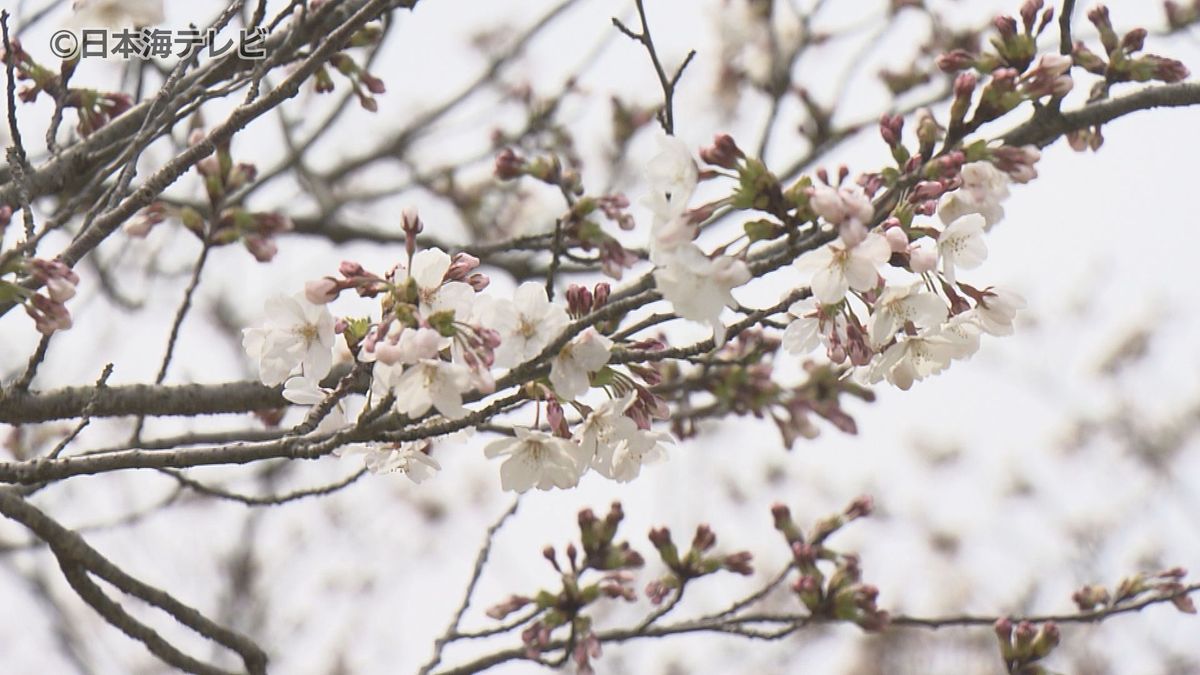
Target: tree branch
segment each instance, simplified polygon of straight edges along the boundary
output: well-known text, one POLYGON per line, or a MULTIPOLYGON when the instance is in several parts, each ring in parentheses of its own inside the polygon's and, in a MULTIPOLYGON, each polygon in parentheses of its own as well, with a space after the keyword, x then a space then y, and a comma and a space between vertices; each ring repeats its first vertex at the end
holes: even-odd
POLYGON ((131 637, 144 643, 151 652, 168 663, 187 672, 209 675, 226 675, 227 671, 199 661, 179 651, 152 629, 133 618, 90 579, 89 575, 95 575, 127 594, 138 598, 164 611, 181 624, 236 653, 242 658, 246 672, 252 675, 266 675, 267 655, 248 638, 214 623, 195 609, 179 601, 167 593, 144 583, 129 575, 90 546, 76 533, 64 527, 30 504, 12 489, 2 488, 0 492, 0 514, 22 524, 49 545, 70 584, 80 596, 110 623, 131 637))
POLYGON ((1033 144, 1044 148, 1067 133, 1103 124, 1134 112, 1163 107, 1186 107, 1200 104, 1200 82, 1184 82, 1146 87, 1140 91, 1117 98, 1102 100, 1067 113, 1035 115, 1032 119, 1003 135, 1000 140, 1009 145, 1022 145, 1033 144))

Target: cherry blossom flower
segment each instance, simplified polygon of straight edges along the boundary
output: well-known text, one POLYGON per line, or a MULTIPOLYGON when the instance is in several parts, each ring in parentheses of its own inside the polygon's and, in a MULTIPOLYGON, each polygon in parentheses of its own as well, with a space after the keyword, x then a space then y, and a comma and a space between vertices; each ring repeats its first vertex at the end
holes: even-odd
MULTIPOLYGON (((282 396, 290 402, 298 405, 311 406, 321 403, 332 391, 321 387, 318 382, 305 376, 295 376, 290 378, 285 382, 282 396)), ((343 428, 347 425, 347 413, 344 399, 336 402, 326 415, 321 419, 314 431, 320 433, 330 433, 343 428)))
POLYGON ((980 335, 981 331, 977 314, 974 310, 956 315, 936 329, 936 334, 945 339, 949 346, 951 358, 957 360, 967 359, 979 350, 980 342, 980 335))
POLYGON ((336 299, 340 291, 337 281, 330 277, 324 277, 319 279, 308 281, 305 285, 305 296, 308 301, 313 304, 326 304, 336 299))
POLYGON ((420 251, 413 256, 410 272, 411 277, 417 285, 420 310, 424 316, 443 311, 453 311, 458 318, 465 318, 470 312, 475 292, 469 283, 458 281, 450 281, 443 283, 452 263, 451 257, 439 248, 431 248, 420 251))
POLYGON ((586 393, 590 386, 589 374, 603 368, 609 359, 612 342, 593 328, 589 328, 564 347, 551 363, 550 381, 557 395, 564 400, 573 400, 586 393))
POLYGON ((936 270, 938 260, 938 254, 936 245, 932 243, 931 238, 924 237, 919 240, 908 247, 909 263, 909 267, 911 271, 917 274, 922 274, 936 270), (927 241, 931 245, 925 245, 927 241))
POLYGON ((95 28, 126 29, 151 26, 159 24, 164 20, 164 0, 74 0, 72 7, 75 13, 72 19, 73 24, 80 27, 95 28))
POLYGON ((607 401, 594 409, 576 429, 573 439, 578 445, 582 456, 589 461, 592 468, 605 477, 620 482, 629 482, 639 475, 642 465, 658 462, 665 458, 666 452, 661 442, 672 438, 668 435, 641 429, 625 412, 634 402, 636 396, 631 392, 619 398, 607 401))
POLYGON ((898 329, 902 329, 909 321, 917 327, 926 329, 937 326, 947 317, 947 306, 937 295, 921 291, 922 285, 918 283, 907 287, 886 287, 875 304, 869 334, 872 345, 880 347, 888 342, 898 329))
POLYGON ((857 186, 836 188, 823 183, 818 183, 811 188, 810 206, 816 214, 837 227, 844 244, 852 247, 861 242, 867 233, 866 224, 870 222, 874 214, 874 207, 868 196, 857 186))
POLYGON ((346 457, 360 454, 364 456, 364 465, 372 474, 401 473, 414 483, 419 484, 430 478, 441 470, 441 465, 424 450, 429 446, 428 440, 415 442, 403 442, 395 445, 375 444, 358 444, 340 447, 334 450, 333 454, 338 457, 346 457))
POLYGON ((688 244, 675 250, 654 273, 656 285, 666 300, 671 303, 676 314, 686 319, 711 325, 714 332, 714 340, 718 345, 724 341, 725 327, 719 319, 722 308, 736 306, 731 290, 748 282, 752 275, 744 262, 728 256, 708 257, 695 244, 688 244))
POLYGON ((686 214, 678 216, 666 221, 655 221, 652 227, 651 240, 649 248, 650 260, 657 265, 663 265, 669 257, 681 247, 690 244, 696 236, 696 228, 686 214))
POLYGON ((689 149, 683 142, 672 136, 663 135, 658 138, 659 153, 651 159, 646 168, 646 179, 649 185, 649 193, 642 201, 653 213, 650 244, 651 260, 657 263, 661 254, 668 253, 692 240, 695 229, 687 216, 687 205, 696 188, 698 177, 698 169, 689 149))
POLYGON ((877 382, 885 378, 890 383, 902 390, 908 390, 915 381, 919 381, 930 375, 939 373, 948 367, 956 352, 955 344, 946 337, 935 332, 927 332, 914 336, 900 336, 895 344, 888 348, 877 360, 870 370, 868 377, 870 382, 877 382))
POLYGON ((695 190, 698 179, 698 169, 687 145, 674 136, 663 135, 658 137, 659 152, 649 162, 646 167, 646 178, 650 190, 643 203, 652 211, 656 223, 664 223, 682 215, 687 208, 687 204, 695 190))
POLYGON ((293 376, 286 381, 281 395, 287 400, 298 405, 315 405, 324 399, 327 392, 315 380, 302 376, 293 376))
POLYGON ((816 348, 820 344, 821 328, 821 316, 818 309, 819 305, 811 297, 794 303, 789 309, 789 313, 795 317, 787 326, 782 337, 782 345, 788 352, 799 355, 807 354, 816 348))
POLYGON ((391 393, 405 370, 404 366, 400 364, 388 364, 376 362, 372 368, 371 395, 377 399, 381 399, 391 393))
POLYGON ((613 449, 611 460, 607 464, 608 473, 598 469, 602 475, 622 483, 629 482, 636 478, 640 473, 642 466, 660 462, 666 458, 666 450, 660 441, 670 439, 670 435, 640 430, 634 436, 619 443, 613 449))
POLYGON ((1068 73, 1073 64, 1073 60, 1070 56, 1066 56, 1055 53, 1049 53, 1041 56, 1035 67, 1031 69, 1022 77, 1021 91, 1026 97, 1035 98, 1052 95, 1057 96, 1064 96, 1072 90, 1074 82, 1068 73))
POLYGON ((587 466, 587 462, 576 444, 540 431, 522 428, 516 428, 516 437, 499 439, 488 444, 484 450, 486 458, 507 456, 500 469, 502 489, 523 493, 534 487, 544 490, 575 487, 587 466))
POLYGON ((516 289, 513 300, 501 299, 495 302, 490 316, 483 322, 500 334, 500 343, 495 352, 495 362, 497 366, 510 367, 527 361, 537 356, 554 339, 559 336, 569 323, 569 319, 564 308, 549 301, 543 284, 536 282, 526 282, 516 289))
POLYGON ((395 397, 395 411, 413 418, 423 415, 432 407, 449 419, 459 419, 468 413, 462 402, 462 394, 470 388, 470 372, 465 366, 435 359, 424 359, 405 370, 396 378, 393 370, 394 384, 391 389, 395 397))
POLYGON ((1016 312, 1026 306, 1025 299, 1015 292, 1005 289, 990 288, 985 291, 976 308, 977 316, 980 327, 986 332, 992 335, 999 336, 1012 335, 1016 312))
POLYGON ((938 208, 938 214, 944 224, 948 225, 964 215, 975 213, 984 217, 987 229, 991 227, 1004 217, 1004 210, 1001 204, 1009 196, 1008 175, 988 161, 979 161, 964 165, 961 170, 962 188, 943 195, 938 208))
POLYGON ((378 362, 386 364, 412 364, 422 360, 435 358, 439 351, 450 345, 451 340, 431 328, 401 328, 394 340, 390 339, 376 343, 373 352, 378 362))
POLYGON ((943 273, 948 283, 952 284, 956 283, 956 268, 972 269, 979 266, 987 257, 987 248, 982 236, 986 222, 983 216, 976 214, 966 214, 950 223, 938 238, 938 249, 943 265, 943 273))
POLYGON ((579 444, 587 457, 594 458, 602 446, 610 445, 632 433, 637 427, 633 420, 623 414, 634 401, 634 393, 630 392, 619 398, 608 400, 593 409, 577 427, 572 439, 579 444))
POLYGON ((843 300, 848 290, 853 289, 862 292, 874 289, 878 281, 878 267, 890 259, 891 249, 887 239, 882 234, 870 233, 857 246, 849 247, 837 242, 832 243, 800 258, 796 264, 801 271, 812 273, 811 285, 814 296, 823 304, 835 304, 843 300))
POLYGON ((264 324, 243 330, 243 346, 248 355, 257 363, 261 381, 268 386, 280 385, 300 366, 306 378, 318 381, 331 371, 334 336, 334 319, 325 306, 311 304, 300 294, 292 297, 276 296, 266 302, 266 318, 264 324))
POLYGON ((1019 183, 1027 183, 1037 177, 1036 164, 1040 159, 1041 154, 1037 146, 1031 145, 1017 147, 1008 145, 995 148, 992 152, 993 158, 999 169, 1007 174, 1012 181, 1019 183))
POLYGON ((845 316, 835 308, 821 305, 816 299, 810 296, 791 305, 788 311, 795 319, 789 323, 782 337, 782 347, 791 354, 802 355, 810 353, 819 345, 823 345, 828 349, 835 344, 843 344, 846 340, 847 321, 845 316))

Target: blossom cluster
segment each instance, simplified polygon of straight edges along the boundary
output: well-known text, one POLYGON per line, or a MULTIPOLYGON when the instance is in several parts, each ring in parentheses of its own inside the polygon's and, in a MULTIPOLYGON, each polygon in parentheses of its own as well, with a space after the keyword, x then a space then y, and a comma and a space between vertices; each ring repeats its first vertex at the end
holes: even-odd
MULTIPOLYGON (((820 348, 829 362, 847 367, 841 374, 866 383, 886 380, 903 390, 978 350, 981 334, 1008 335, 1023 300, 1010 290, 967 285, 960 272, 978 267, 988 254, 983 233, 1001 220, 1011 177, 1028 178, 1038 154, 1031 149, 985 151, 952 151, 939 159, 880 223, 871 196, 886 179, 864 174, 856 184, 818 172, 819 182, 804 179, 785 194, 758 161, 748 159, 729 136, 719 136, 698 157, 714 169, 702 171, 685 143, 662 135, 658 155, 647 165, 645 205, 651 214, 648 247, 655 285, 675 316, 709 326, 715 347, 725 346, 727 327, 720 315, 728 308, 741 309, 732 291, 750 281, 753 245, 780 235, 796 222, 832 240, 799 257, 795 266, 812 291, 788 308, 791 318, 779 341, 755 342, 808 358, 820 348), (786 221, 763 230, 747 226, 751 242, 735 253, 728 244, 709 254, 695 242, 703 225, 720 208, 764 210, 786 221), (694 207, 689 204, 702 177, 735 176, 740 184, 732 196, 694 207)), ((335 336, 341 336, 357 364, 371 372, 370 401, 414 422, 434 413, 470 429, 489 418, 467 407, 505 387, 520 386, 522 398, 536 402, 532 426, 490 427, 503 436, 485 445, 485 456, 504 459, 500 469, 502 487, 516 491, 572 487, 590 470, 616 481, 633 480, 644 465, 661 459, 670 436, 652 429, 653 420, 669 418, 668 404, 652 390, 660 378, 656 368, 608 365, 616 349, 650 354, 666 346, 659 340, 614 339, 615 323, 597 320, 612 294, 608 284, 570 287, 559 302, 552 301, 544 283, 523 282, 509 298, 485 292, 491 283, 476 257, 417 246, 424 225, 413 210, 403 216, 407 258, 382 275, 346 261, 335 275, 309 281, 302 295, 272 299, 265 324, 246 330, 244 343, 266 385, 284 384, 284 395, 295 404, 318 405, 326 398, 340 406, 345 393, 320 384, 330 374, 335 336), (379 300, 379 318, 333 317, 327 306, 345 291, 379 300), (597 402, 592 390, 602 390, 607 397, 597 402)), ((372 470, 399 470, 420 481, 438 468, 428 442, 357 445, 349 452, 365 452, 372 470)), ((899 143, 903 120, 886 118, 880 125, 889 144, 899 143)), ((837 423, 845 416, 833 405, 820 413, 837 423)), ((789 411, 801 426, 809 427, 800 408, 789 411)))
MULTIPOLYGON (((517 427, 485 448, 487 457, 505 457, 501 470, 502 487, 515 491, 573 487, 589 469, 616 481, 633 480, 643 465, 661 459, 670 436, 650 430, 652 420, 666 416, 662 404, 634 370, 622 371, 607 366, 615 342, 592 327, 572 331, 571 318, 602 308, 609 293, 608 284, 568 289, 566 305, 551 302, 542 283, 523 283, 509 299, 482 293, 491 280, 476 270, 480 261, 465 253, 452 256, 435 247, 417 251, 416 238, 424 226, 414 211, 404 215, 404 229, 408 236, 408 258, 383 275, 373 274, 354 262, 342 263, 338 276, 309 281, 303 294, 269 300, 266 321, 245 331, 243 345, 257 364, 261 380, 268 385, 284 384, 284 396, 294 403, 312 406, 333 393, 320 384, 331 371, 335 336, 341 335, 358 363, 371 371, 370 399, 413 421, 435 412, 447 420, 460 420, 471 414, 464 402, 470 391, 482 396, 495 392, 497 371, 527 368, 548 351, 549 371, 525 386, 537 403, 537 419, 532 427, 517 427), (380 300, 381 318, 334 318, 327 305, 345 291, 380 300), (603 389, 610 398, 591 406, 584 400, 593 388, 603 389), (576 418, 568 421, 563 405, 575 410, 576 418), (544 409, 547 424, 539 423, 544 409)), ((419 481, 438 465, 428 456, 429 442, 361 446, 350 450, 366 452, 372 470, 400 470, 419 481)))
MULTIPOLYGON (((241 242, 249 253, 260 263, 271 262, 278 250, 275 237, 294 228, 289 218, 277 212, 254 212, 241 205, 238 193, 257 178, 257 165, 245 162, 235 162, 231 150, 231 143, 227 140, 217 144, 214 152, 196 163, 196 171, 203 183, 207 204, 200 208, 190 205, 174 205, 159 201, 154 202, 123 224, 123 233, 136 238, 145 238, 155 226, 169 219, 177 220, 207 246, 220 246, 241 242)), ((197 128, 189 135, 189 144, 196 147, 206 141, 204 130, 197 128)))
MULTIPOLYGON (((809 204, 816 213, 840 228, 838 240, 800 259, 796 265, 811 275, 812 296, 793 305, 789 311, 795 318, 784 333, 784 348, 795 354, 807 354, 822 346, 831 360, 863 367, 870 382, 887 381, 904 390, 914 382, 945 370, 952 361, 969 357, 979 348, 980 334, 1011 335, 1016 312, 1025 302, 1013 291, 988 287, 981 290, 960 281, 960 270, 977 268, 988 255, 983 233, 1003 216, 1002 202, 1008 195, 1008 176, 986 160, 964 164, 953 181, 959 189, 944 193, 936 204, 940 224, 905 224, 894 216, 883 223, 882 232, 867 233, 854 213, 873 214, 871 202, 861 189, 816 185, 809 204), (911 273, 917 278, 887 281, 882 273, 885 266, 911 273)), ((912 193, 917 199, 938 192, 945 184, 933 184, 923 193, 920 185, 912 193)))
MULTIPOLYGON (((992 54, 946 50, 936 64, 954 76, 952 104, 941 122, 930 109, 915 112, 907 136, 902 116, 883 115, 878 130, 896 164, 852 177, 844 166, 833 175, 822 168, 787 185, 760 159, 746 155, 729 135, 718 135, 697 153, 673 135, 658 136, 658 151, 646 165, 643 205, 650 218, 639 254, 589 217, 598 212, 625 232, 638 229, 624 195, 588 195, 580 174, 554 156, 526 157, 506 147, 494 164, 500 181, 527 178, 558 187, 569 207, 557 224, 553 252, 601 249, 596 261, 611 277, 647 258, 656 296, 640 304, 608 311, 610 286, 572 286, 555 302, 553 270, 546 283, 525 282, 508 298, 493 297, 477 258, 416 245, 422 224, 414 212, 404 215, 407 260, 381 276, 348 261, 332 276, 310 282, 303 297, 276 300, 275 324, 247 331, 246 345, 267 384, 305 377, 306 401, 317 391, 340 400, 346 393, 319 387, 329 370, 332 335, 341 335, 358 365, 371 368, 371 401, 414 423, 431 414, 503 436, 486 445, 485 455, 503 459, 501 485, 516 491, 571 487, 589 470, 619 482, 635 478, 644 464, 660 459, 671 436, 653 430, 654 421, 670 418, 672 404, 695 411, 691 396, 699 391, 715 398, 712 411, 772 416, 787 441, 815 435, 810 412, 853 434, 856 424, 838 405, 840 392, 871 400, 866 385, 886 382, 904 390, 977 352, 983 335, 1008 336, 1025 301, 1013 290, 967 280, 987 259, 986 233, 1003 221, 1011 187, 1037 178, 1038 148, 966 139, 982 125, 1026 103, 1056 101, 1074 89, 1073 68, 1101 71, 1079 47, 1071 57, 1038 53, 1035 40, 1051 22, 1052 10, 1030 0, 1017 17, 998 17, 992 54), (659 298, 671 307, 667 317, 699 323, 711 330, 711 342, 673 347, 664 334, 636 342, 631 336, 662 321, 626 322, 631 311, 659 298), (748 308, 734 296, 752 280, 790 268, 792 291, 773 308, 748 308), (324 306, 348 290, 379 300, 379 316, 334 319, 324 306), (776 350, 801 358, 810 389, 779 384, 773 371, 776 350), (709 227, 729 215, 743 216, 743 234, 722 244, 710 244, 709 227), (504 427, 493 421, 526 400, 534 403, 533 425, 504 427), (735 183, 725 196, 693 204, 702 181, 735 183), (516 402, 486 409, 471 405, 514 387, 516 402), (687 373, 688 360, 707 350, 703 367, 687 373), (730 341, 727 313, 743 314, 730 341), (785 325, 768 319, 786 309, 785 325)), ((372 467, 435 469, 425 442, 372 447, 372 467), (414 461, 384 459, 400 452, 414 461)), ((1114 39, 1103 10, 1088 15, 1101 31, 1111 65, 1141 50, 1141 33, 1114 39)), ((1180 73, 1158 57, 1142 59, 1159 66, 1150 76, 1170 81, 1180 73)), ((694 424, 674 419, 671 426, 680 437, 694 434, 694 424)), ((1143 76, 1122 71, 1115 81, 1143 76)), ((639 291, 619 291, 622 301, 639 291)))

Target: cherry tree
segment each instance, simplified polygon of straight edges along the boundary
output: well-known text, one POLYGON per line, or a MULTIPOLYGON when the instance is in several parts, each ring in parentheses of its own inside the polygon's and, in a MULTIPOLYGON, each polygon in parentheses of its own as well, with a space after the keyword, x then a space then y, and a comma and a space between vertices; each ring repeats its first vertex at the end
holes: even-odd
MULTIPOLYGON (((1036 249, 1053 222, 1028 222, 1038 200, 1158 199, 1076 192, 1059 167, 1100 162, 1127 118, 1170 118, 1177 141, 1195 146, 1200 85, 1187 79, 1200 3, 1162 2, 1143 28, 1131 7, 1016 1, 1001 14, 930 0, 893 0, 853 9, 818 0, 599 3, 580 0, 479 8, 513 24, 469 26, 437 0, 215 1, 177 9, 152 0, 22 3, 2 12, 6 165, 0 169, 0 422, 9 428, 0 472, 1 556, 52 628, 34 648, 81 672, 128 672, 147 660, 184 672, 525 672, 538 667, 624 673, 626 657, 667 664, 672 642, 700 635, 730 637, 746 654, 826 637, 854 647, 857 672, 895 672, 919 648, 969 655, 972 672, 1106 672, 1082 659, 1093 642, 1075 626, 1178 610, 1168 623, 1188 626, 1199 586, 1177 560, 1147 560, 1113 581, 1092 578, 1049 603, 961 604, 949 613, 888 600, 902 594, 858 544, 908 552, 918 520, 898 502, 824 489, 816 475, 760 481, 767 507, 719 525, 721 480, 684 478, 681 457, 721 466, 795 460, 882 424, 882 410, 927 386, 979 387, 964 371, 1034 322, 1022 291, 996 278, 1054 276, 992 250, 1001 235, 1036 249), (292 619, 266 585, 326 564, 279 553, 278 531, 312 539, 332 559, 345 531, 379 518, 472 564, 466 577, 406 609, 423 639, 407 638, 404 661, 352 661, 353 638, 341 638, 336 653, 311 656, 285 626, 324 617, 318 632, 347 635, 335 608, 349 601, 387 612, 390 600, 327 587, 292 619), (446 519, 508 494, 512 504, 483 533, 446 519), (520 520, 566 544, 499 546, 502 526, 520 520), (683 493, 704 495, 711 512, 676 514, 660 505, 683 493), (534 507, 565 494, 604 500, 576 509, 534 507), (388 515, 398 503, 427 504, 425 524, 388 515), (544 570, 494 578, 493 566, 544 570), (138 534, 145 523, 159 523, 159 541, 138 534), (91 635, 117 646, 102 656, 91 635)), ((1185 469, 1194 412, 1161 426, 1123 410, 1072 422, 1072 447, 1149 446, 1160 478, 1185 469)), ((1098 372, 1109 382, 1144 355, 1156 325, 1122 340, 1098 372)), ((1200 662, 1194 647, 1133 639, 1134 659, 1165 655, 1184 671, 1200 662)), ((989 425, 1017 426, 1004 412, 1007 392, 996 393, 989 425)), ((421 576, 417 561, 390 560, 400 575, 421 576)), ((1170 167, 1125 165, 1130 175, 1171 171, 1170 167)), ((920 411, 953 422, 962 410, 920 411)), ((1123 236, 1155 239, 1152 225, 1123 236)), ((383 556, 367 545, 345 556, 383 556)), ((363 574, 363 585, 401 583, 363 574)), ((974 439, 993 432, 966 422, 974 439)))

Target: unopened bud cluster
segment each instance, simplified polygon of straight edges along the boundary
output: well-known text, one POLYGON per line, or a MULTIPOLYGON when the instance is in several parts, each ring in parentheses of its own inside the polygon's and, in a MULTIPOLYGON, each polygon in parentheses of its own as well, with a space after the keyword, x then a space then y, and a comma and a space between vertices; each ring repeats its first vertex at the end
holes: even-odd
POLYGON ((1001 618, 994 625, 994 630, 998 640, 1001 656, 1009 675, 1051 675, 1052 671, 1039 662, 1049 655, 1060 642, 1061 636, 1058 626, 1052 621, 1047 621, 1039 626, 1029 621, 1022 621, 1014 625, 1011 619, 1001 618))
POLYGON ((132 97, 122 92, 106 92, 93 89, 69 87, 68 83, 79 62, 78 57, 63 60, 57 72, 40 64, 26 51, 22 48, 20 40, 15 38, 10 41, 11 48, 7 53, 0 46, 0 64, 12 65, 16 80, 27 83, 16 92, 19 99, 26 103, 33 103, 43 91, 51 98, 59 101, 63 109, 74 109, 79 120, 76 129, 81 136, 87 137, 132 107, 132 97))
MULTIPOLYGON (((348 81, 361 107, 370 112, 378 112, 378 103, 374 96, 385 93, 386 87, 383 80, 373 75, 360 65, 344 50, 332 55, 326 64, 321 65, 313 74, 315 92, 324 94, 334 91, 336 87, 331 71, 340 74, 348 81)), ((352 37, 348 46, 352 48, 373 45, 379 42, 382 37, 382 27, 372 24, 359 29, 352 37)))
POLYGON ((863 496, 855 500, 841 513, 818 521, 807 535, 795 524, 788 506, 777 504, 771 508, 775 527, 784 537, 791 550, 794 565, 800 574, 791 585, 791 589, 813 618, 829 621, 846 621, 854 623, 866 631, 881 631, 889 624, 889 614, 877 606, 878 589, 872 585, 864 583, 857 555, 840 553, 826 546, 825 541, 843 526, 857 519, 870 515, 873 510, 873 503, 870 497, 863 496))
POLYGON ((752 554, 746 550, 730 554, 718 554, 712 552, 717 540, 716 535, 708 525, 702 524, 697 527, 688 551, 681 555, 674 543, 669 529, 665 527, 653 528, 649 534, 649 538, 670 573, 648 584, 645 592, 655 604, 660 604, 671 591, 679 589, 692 580, 724 570, 743 575, 753 574, 752 554))
MULTIPOLYGON (((154 202, 124 224, 122 229, 127 235, 140 238, 147 236, 153 227, 169 219, 177 220, 207 245, 220 246, 241 242, 256 260, 263 263, 271 261, 278 251, 276 236, 294 229, 291 220, 279 212, 255 212, 240 204, 240 193, 257 178, 257 168, 253 163, 237 162, 233 159, 230 141, 217 144, 214 152, 198 161, 194 167, 203 181, 207 202, 206 208, 187 205, 171 205, 164 202, 154 202)), ((194 146, 207 142, 203 131, 198 128, 192 131, 189 141, 194 146)))
POLYGON ((542 555, 560 576, 561 586, 557 591, 541 590, 533 596, 514 595, 488 610, 487 615, 498 620, 529 607, 531 624, 522 631, 521 637, 528 658, 537 658, 552 642, 555 632, 568 625, 576 642, 571 655, 578 672, 592 673, 590 661, 601 655, 600 644, 592 628, 592 620, 582 611, 601 599, 636 600, 632 571, 644 565, 644 559, 624 541, 616 541, 617 530, 625 515, 619 502, 614 502, 608 514, 601 520, 590 508, 579 512, 580 546, 570 542, 564 549, 561 563, 559 553, 551 546, 544 547, 542 555))
POLYGON ((1082 612, 1094 612, 1115 609, 1149 598, 1167 598, 1181 613, 1196 614, 1197 610, 1195 604, 1183 583, 1187 571, 1179 566, 1153 573, 1141 573, 1122 579, 1111 591, 1104 586, 1092 585, 1082 587, 1071 597, 1082 612))

